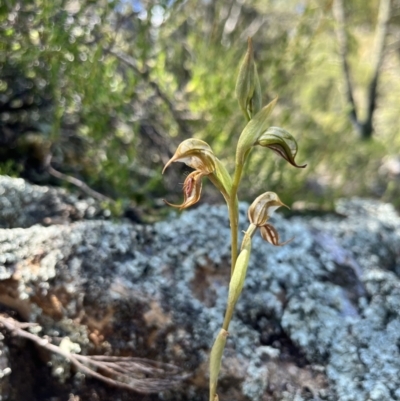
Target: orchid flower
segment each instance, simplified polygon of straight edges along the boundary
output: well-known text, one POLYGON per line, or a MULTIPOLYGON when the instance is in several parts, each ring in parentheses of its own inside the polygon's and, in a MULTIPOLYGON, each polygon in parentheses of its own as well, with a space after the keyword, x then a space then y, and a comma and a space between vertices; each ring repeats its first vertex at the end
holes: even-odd
POLYGON ((206 175, 220 191, 226 199, 228 199, 231 185, 231 179, 228 173, 220 161, 214 154, 211 148, 206 142, 195 138, 191 138, 181 142, 172 158, 168 161, 163 170, 163 173, 170 164, 174 162, 182 162, 195 170, 186 177, 183 186, 184 200, 182 204, 178 205, 171 204, 165 201, 169 205, 180 209, 181 210, 193 205, 199 201, 201 195, 202 183, 202 178, 206 175))
POLYGON ((229 219, 231 230, 231 275, 229 285, 227 306, 222 326, 211 349, 210 356, 210 372, 209 401, 218 401, 217 388, 222 356, 229 333, 229 326, 238 300, 243 289, 250 259, 253 237, 259 228, 262 239, 275 246, 282 246, 291 241, 280 242, 279 235, 275 227, 268 222, 273 212, 281 206, 285 206, 275 192, 267 192, 257 197, 248 209, 248 216, 250 223, 244 234, 240 250, 238 246, 239 216, 239 204, 237 195, 245 164, 251 151, 257 145, 271 149, 295 167, 304 169, 305 165, 298 165, 295 160, 298 149, 297 143, 293 136, 284 129, 276 127, 270 127, 269 117, 277 102, 277 98, 262 108, 262 93, 254 58, 252 41, 249 37, 247 52, 240 66, 235 92, 240 107, 245 115, 247 122, 238 140, 236 149, 235 168, 232 177, 221 162, 214 154, 210 146, 202 140, 191 138, 184 141, 179 145, 175 153, 165 166, 163 172, 174 162, 182 162, 194 170, 186 178, 183 185, 184 201, 178 206, 165 201, 169 205, 182 210, 197 203, 201 197, 202 183, 203 177, 207 177, 216 187, 224 197, 228 207, 229 219))
POLYGON ((275 210, 282 206, 288 207, 283 203, 281 202, 277 194, 273 192, 266 192, 255 199, 248 210, 248 217, 251 223, 260 229, 261 238, 275 246, 282 246, 290 242, 293 238, 287 241, 280 243, 279 240, 279 235, 276 229, 271 224, 267 222, 275 210))

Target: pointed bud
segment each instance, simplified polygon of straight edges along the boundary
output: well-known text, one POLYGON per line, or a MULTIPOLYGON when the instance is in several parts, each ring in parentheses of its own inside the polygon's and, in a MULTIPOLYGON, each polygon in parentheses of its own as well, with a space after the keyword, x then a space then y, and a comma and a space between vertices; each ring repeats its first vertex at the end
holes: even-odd
POLYGON ((228 310, 233 311, 234 307, 238 300, 243 288, 245 280, 250 257, 251 251, 251 235, 245 235, 242 245, 241 250, 237 259, 230 282, 229 286, 228 303, 228 310))
POLYGON ((203 172, 204 174, 208 174, 212 173, 215 169, 215 157, 210 146, 205 142, 195 138, 191 138, 182 142, 178 147, 174 155, 167 163, 164 168, 162 174, 170 164, 174 162, 182 162, 194 169, 203 172))
POLYGON ((239 104, 247 119, 250 120, 261 108, 262 104, 262 100, 260 83, 255 62, 254 61, 254 54, 253 50, 252 39, 248 37, 248 48, 240 67, 235 90, 239 104))
POLYGON ((257 142, 260 136, 267 130, 269 126, 268 119, 277 102, 277 98, 276 98, 258 112, 248 123, 245 127, 240 136, 237 147, 236 158, 236 165, 243 165, 246 157, 249 151, 257 142))
POLYGON ((258 139, 257 144, 261 146, 270 148, 286 160, 295 167, 302 168, 306 167, 306 165, 297 165, 295 161, 295 157, 297 153, 298 148, 297 143, 293 136, 290 133, 283 129, 278 127, 271 127, 263 133, 258 139))
POLYGON ((185 180, 183 185, 184 199, 183 203, 180 205, 171 204, 165 200, 163 201, 168 205, 177 208, 181 210, 185 208, 189 207, 193 205, 199 201, 201 194, 203 173, 196 170, 189 174, 185 180))
POLYGON ((262 238, 266 241, 275 246, 282 246, 292 241, 294 239, 292 238, 282 243, 279 243, 279 235, 277 231, 272 225, 268 223, 261 227, 260 228, 260 233, 262 238))
POLYGON ((255 199, 251 205, 248 210, 248 217, 251 223, 259 227, 263 226, 270 217, 275 210, 282 206, 288 207, 283 203, 281 202, 277 194, 273 192, 266 192, 255 199))

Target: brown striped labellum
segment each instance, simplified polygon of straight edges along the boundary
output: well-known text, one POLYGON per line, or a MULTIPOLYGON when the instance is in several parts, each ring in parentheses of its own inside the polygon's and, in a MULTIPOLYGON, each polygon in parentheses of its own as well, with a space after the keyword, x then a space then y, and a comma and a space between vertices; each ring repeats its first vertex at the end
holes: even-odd
POLYGON ((282 246, 292 241, 295 238, 292 238, 284 242, 280 243, 279 240, 279 235, 277 231, 271 224, 267 223, 264 226, 260 227, 260 233, 262 238, 266 241, 275 246, 282 246))
POLYGON ((193 205, 199 201, 201 195, 202 183, 202 178, 205 174, 196 170, 187 176, 183 185, 184 200, 182 204, 178 205, 172 204, 165 200, 164 201, 167 205, 178 208, 181 210, 185 208, 189 207, 193 205))

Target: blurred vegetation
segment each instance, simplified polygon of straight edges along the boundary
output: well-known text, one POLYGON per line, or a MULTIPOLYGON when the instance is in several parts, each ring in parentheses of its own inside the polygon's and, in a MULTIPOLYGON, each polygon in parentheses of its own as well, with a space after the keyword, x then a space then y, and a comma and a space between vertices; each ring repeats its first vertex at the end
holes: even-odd
MULTIPOLYGON (((329 208, 337 197, 357 195, 380 198, 400 205, 400 0, 392 0, 374 101, 373 126, 369 140, 361 140, 349 118, 351 108, 355 106, 361 119, 368 115, 368 89, 374 74, 379 9, 384 0, 355 0, 344 2, 344 34, 347 41, 347 53, 342 55, 334 10, 335 0, 290 0, 283 2, 268 0, 163 1, 145 0, 33 0, 29 2, 6 0, 0 4, 0 173, 23 176, 34 183, 73 186, 85 191, 89 187, 102 199, 115 199, 114 210, 119 213, 133 206, 146 209, 146 214, 162 205, 161 198, 179 201, 185 167, 170 169, 166 180, 161 180, 161 170, 181 140, 194 136, 207 141, 228 166, 233 166, 232 149, 245 123, 234 95, 235 80, 239 63, 245 52, 247 37, 252 35, 265 104, 277 95, 280 99, 271 118, 271 125, 280 126, 292 133, 299 142, 298 163, 309 163, 304 171, 277 167, 281 162, 269 152, 253 151, 241 197, 250 201, 264 189, 276 191, 285 203, 305 207, 315 206, 329 208), (344 55, 349 68, 354 104, 348 103, 343 65, 344 55)), ((221 201, 210 185, 204 200, 214 202, 221 201)))

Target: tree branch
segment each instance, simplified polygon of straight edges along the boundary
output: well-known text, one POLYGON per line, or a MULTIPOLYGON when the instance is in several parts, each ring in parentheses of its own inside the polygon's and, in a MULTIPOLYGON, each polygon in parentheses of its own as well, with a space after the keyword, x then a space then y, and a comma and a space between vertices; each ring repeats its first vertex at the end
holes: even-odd
POLYGON ((74 177, 67 175, 56 170, 51 166, 51 156, 48 156, 46 162, 46 168, 48 173, 53 176, 57 178, 68 182, 73 185, 77 187, 83 192, 87 195, 90 196, 99 201, 105 201, 113 203, 116 201, 90 188, 87 184, 80 180, 74 177))
POLYGON ((358 119, 356 106, 353 94, 353 89, 350 74, 350 70, 347 58, 348 49, 347 36, 345 26, 345 16, 343 0, 334 0, 333 5, 333 14, 336 21, 336 32, 339 48, 339 52, 341 59, 342 68, 345 80, 345 87, 346 97, 349 107, 349 111, 348 111, 350 120, 356 130, 359 134, 361 128, 360 123, 358 119))
POLYGON ((365 125, 364 132, 368 136, 372 136, 372 120, 376 105, 377 89, 379 76, 384 57, 385 45, 391 9, 391 0, 381 0, 380 3, 378 18, 375 36, 375 46, 374 53, 375 57, 373 65, 373 74, 368 89, 367 113, 364 125, 365 125))
POLYGON ((148 71, 143 72, 138 69, 135 62, 133 58, 128 55, 116 50, 112 49, 104 49, 106 53, 110 53, 130 68, 138 75, 145 79, 146 81, 156 93, 158 97, 162 99, 167 106, 174 119, 183 133, 187 135, 191 132, 181 118, 178 112, 169 98, 160 87, 157 82, 153 81, 149 77, 148 71))
POLYGON ((367 139, 371 138, 373 131, 372 121, 376 107, 378 80, 384 56, 385 45, 391 9, 391 0, 381 0, 379 8, 378 18, 375 35, 375 40, 374 59, 372 69, 372 76, 367 89, 366 112, 365 120, 361 121, 358 117, 354 98, 349 65, 347 59, 348 46, 345 25, 345 17, 343 0, 334 0, 333 7, 333 13, 337 23, 336 30, 345 82, 347 103, 349 104, 349 118, 354 128, 362 139, 367 139))

